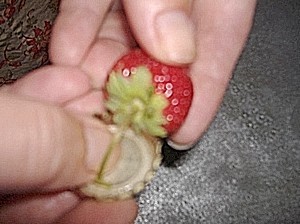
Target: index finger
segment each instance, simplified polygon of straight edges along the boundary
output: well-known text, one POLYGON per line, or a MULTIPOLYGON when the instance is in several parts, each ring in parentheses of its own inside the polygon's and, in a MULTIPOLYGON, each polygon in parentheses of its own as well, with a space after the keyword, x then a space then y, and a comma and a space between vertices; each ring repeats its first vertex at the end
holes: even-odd
POLYGON ((98 31, 107 12, 111 5, 112 0, 91 0, 87 1, 83 0, 61 0, 59 13, 54 25, 52 32, 52 38, 51 38, 49 51, 50 55, 50 59, 54 64, 67 65, 78 65, 86 54, 90 46, 96 37, 98 31))

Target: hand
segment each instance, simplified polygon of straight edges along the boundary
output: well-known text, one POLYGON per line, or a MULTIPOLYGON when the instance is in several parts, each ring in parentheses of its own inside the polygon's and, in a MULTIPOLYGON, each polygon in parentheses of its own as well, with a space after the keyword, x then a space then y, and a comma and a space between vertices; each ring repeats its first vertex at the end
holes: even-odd
POLYGON ((139 46, 156 58, 166 63, 177 65, 184 64, 190 64, 190 72, 194 85, 194 98, 190 112, 182 128, 170 138, 170 144, 177 149, 186 148, 195 143, 207 128, 213 119, 221 102, 236 63, 245 43, 251 27, 256 4, 256 0, 247 0, 243 1, 233 0, 225 1, 219 0, 215 1, 179 0, 170 1, 164 0, 154 0, 150 2, 146 0, 122 0, 123 5, 128 21, 126 22, 119 3, 115 3, 111 10, 112 1, 84 1, 62 0, 61 13, 58 19, 54 32, 52 48, 50 49, 52 61, 56 64, 65 65, 80 65, 90 76, 96 87, 102 86, 106 77, 107 72, 114 62, 118 58, 130 47, 135 46, 134 39, 139 46), (133 40, 130 29, 134 35, 133 40))
POLYGON ((101 104, 102 94, 98 91, 93 91, 86 74, 76 68, 59 66, 48 66, 32 72, 12 85, 0 89, 0 134, 1 138, 0 151, 0 217, 1 223, 58 223, 75 223, 74 219, 80 223, 94 223, 101 220, 102 223, 120 223, 133 221, 136 215, 136 205, 134 201, 127 201, 115 203, 102 203, 87 199, 83 199, 74 193, 73 189, 93 179, 111 137, 104 125, 93 119, 92 114, 102 112, 101 104))
MULTIPOLYGON (((1 140, 0 149, 1 154, 0 161, 0 221, 6 223, 99 223, 128 223, 133 221, 137 212, 137 207, 134 200, 112 203, 103 203, 80 197, 72 191, 79 186, 92 180, 95 176, 101 162, 101 158, 107 147, 111 137, 105 126, 93 118, 94 113, 99 114, 103 112, 102 101, 102 92, 94 88, 96 83, 91 81, 84 68, 78 65, 59 65, 55 64, 34 71, 12 85, 0 88, 0 136, 1 140)), ((101 56, 109 62, 110 54, 114 55, 114 50, 120 54, 126 51, 127 47, 120 44, 118 49, 109 49, 114 43, 108 40, 105 45, 108 49, 101 56)), ((99 64, 93 64, 93 60, 85 59, 92 64, 86 66, 90 69, 98 69, 99 64)), ((55 40, 52 45, 56 46, 55 40)))
MULTIPOLYGON (((83 199, 71 190, 90 181, 94 178, 101 162, 101 158, 107 147, 111 137, 105 126, 93 118, 93 114, 99 114, 103 112, 102 101, 102 92, 96 89, 97 80, 89 80, 90 69, 100 70, 103 74, 108 70, 104 68, 111 63, 112 58, 126 52, 127 46, 108 40, 102 43, 108 49, 101 53, 101 58, 106 59, 103 63, 103 68, 96 60, 94 65, 93 60, 87 55, 82 59, 86 61, 85 66, 73 65, 68 64, 64 65, 55 64, 34 71, 12 85, 0 88, 0 124, 2 128, 0 132, 1 143, 0 174, 0 221, 6 223, 125 223, 133 222, 137 212, 137 206, 134 200, 112 203, 97 202, 91 199, 83 199), (114 48, 114 44, 119 46, 114 48)), ((117 18, 122 15, 114 14, 110 18, 115 17, 116 24, 122 33, 121 24, 117 18)), ((127 37, 124 33, 122 40, 126 41, 127 37)), ((53 48, 57 42, 54 35, 53 48)), ((68 14, 63 11, 60 18, 68 14)), ((68 42, 68 36, 62 39, 68 42)), ((58 28, 58 33, 63 32, 58 28)))

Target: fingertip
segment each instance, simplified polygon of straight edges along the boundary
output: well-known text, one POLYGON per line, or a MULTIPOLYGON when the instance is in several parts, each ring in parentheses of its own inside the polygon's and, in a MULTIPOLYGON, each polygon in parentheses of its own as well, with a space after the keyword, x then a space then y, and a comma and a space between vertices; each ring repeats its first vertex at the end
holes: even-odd
POLYGON ((189 64, 193 62, 196 56, 196 47, 195 42, 194 27, 189 17, 184 12, 175 10, 171 10, 160 13, 156 16, 154 24, 154 28, 157 34, 157 46, 156 51, 159 51, 161 59, 162 60, 168 63, 179 64, 189 64))
POLYGON ((54 24, 50 41, 49 46, 49 56, 50 60, 53 64, 64 65, 68 65, 75 66, 79 64, 85 54, 88 46, 84 46, 90 42, 91 37, 88 38, 86 44, 81 42, 77 40, 79 32, 79 27, 72 26, 72 20, 74 20, 76 16, 70 13, 62 14, 60 13, 57 18, 54 24))
POLYGON ((100 27, 108 9, 110 7, 111 1, 84 1, 62 0, 60 4, 60 10, 52 30, 52 36, 50 41, 49 52, 50 59, 52 63, 62 65, 73 65, 71 66, 79 65, 86 54, 89 48, 97 36, 97 33, 100 27))
MULTIPOLYGON (((177 146, 191 146, 197 143, 207 130, 214 119, 221 104, 229 80, 229 76, 227 79, 223 78, 219 80, 212 77, 211 73, 207 74, 207 72, 200 69, 196 66, 192 66, 191 73, 191 78, 193 83, 194 93, 191 106, 188 114, 183 124, 177 132, 173 134, 170 138, 171 144, 176 143, 172 145, 178 148, 183 148, 177 146)), ((197 62, 200 64, 200 61, 197 62)))
POLYGON ((172 2, 164 0, 155 0, 150 2, 143 0, 141 1, 124 1, 124 7, 127 13, 127 16, 136 39, 140 46, 142 48, 149 54, 161 61, 167 64, 178 65, 183 65, 192 63, 196 56, 196 42, 194 32, 194 25, 189 15, 190 15, 191 1, 187 1, 177 0, 172 2))

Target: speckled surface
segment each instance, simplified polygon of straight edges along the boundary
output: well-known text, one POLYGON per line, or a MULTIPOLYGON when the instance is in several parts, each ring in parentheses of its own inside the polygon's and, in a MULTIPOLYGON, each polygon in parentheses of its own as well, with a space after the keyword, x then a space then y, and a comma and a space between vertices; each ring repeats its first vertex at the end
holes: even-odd
POLYGON ((159 224, 190 223, 224 224, 229 223, 300 223, 300 72, 300 37, 300 2, 296 0, 265 0, 259 1, 253 29, 246 48, 240 60, 221 108, 216 119, 206 134, 191 151, 184 153, 176 153, 166 150, 167 159, 158 172, 156 177, 138 199, 140 209, 136 224, 151 223, 159 224))

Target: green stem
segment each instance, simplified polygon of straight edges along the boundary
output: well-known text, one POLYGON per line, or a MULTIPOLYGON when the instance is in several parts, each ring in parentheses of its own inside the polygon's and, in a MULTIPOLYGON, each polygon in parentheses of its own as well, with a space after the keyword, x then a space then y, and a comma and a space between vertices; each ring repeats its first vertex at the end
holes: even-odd
POLYGON ((108 186, 110 186, 110 184, 105 182, 103 179, 104 174, 108 163, 110 158, 113 151, 121 141, 122 137, 123 137, 122 130, 118 131, 113 135, 113 136, 111 141, 103 158, 101 164, 95 181, 100 184, 108 186))

